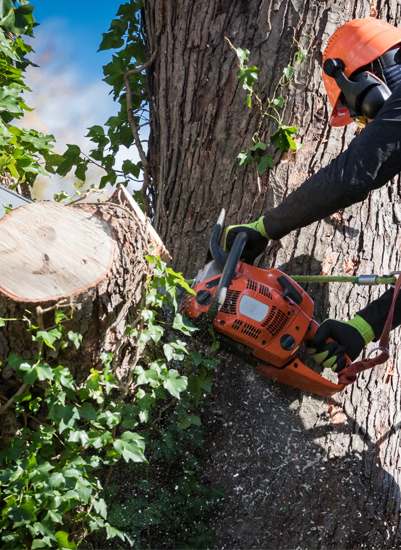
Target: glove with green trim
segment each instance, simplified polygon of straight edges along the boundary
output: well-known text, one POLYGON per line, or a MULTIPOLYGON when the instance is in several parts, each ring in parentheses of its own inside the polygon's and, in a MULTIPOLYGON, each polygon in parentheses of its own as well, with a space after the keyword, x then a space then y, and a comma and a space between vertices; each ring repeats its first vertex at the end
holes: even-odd
POLYGON ((346 359, 344 355, 346 353, 353 362, 357 358, 365 346, 375 338, 372 328, 361 316, 357 315, 349 321, 341 321, 330 319, 325 320, 318 329, 313 339, 306 342, 306 349, 308 353, 313 354, 316 361, 322 363, 324 368, 330 368, 337 373, 346 367, 346 359), (325 342, 330 337, 335 341, 325 342))
POLYGON ((269 238, 266 232, 263 221, 265 216, 262 216, 258 221, 248 224, 229 226, 226 231, 224 246, 224 251, 229 251, 233 244, 237 235, 241 232, 245 232, 248 236, 248 240, 243 252, 243 259, 246 263, 253 264, 254 260, 262 253, 268 244, 269 238))

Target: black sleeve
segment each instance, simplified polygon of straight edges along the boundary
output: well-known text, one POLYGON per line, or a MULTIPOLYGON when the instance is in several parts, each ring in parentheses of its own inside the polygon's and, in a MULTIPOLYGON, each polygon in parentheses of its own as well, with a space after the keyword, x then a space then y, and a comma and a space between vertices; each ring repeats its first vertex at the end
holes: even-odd
MULTIPOLYGON (((394 289, 392 288, 388 290, 379 298, 370 303, 367 307, 358 312, 357 315, 361 316, 372 328, 375 335, 375 341, 379 340, 385 324, 392 302, 394 293, 394 289)), ((401 325, 401 291, 397 297, 394 312, 392 327, 393 329, 401 325)))
POLYGON ((401 171, 401 86, 388 99, 376 118, 364 128, 362 132, 352 140, 348 148, 334 159, 329 165, 321 169, 307 180, 264 217, 264 223, 267 234, 271 239, 280 239, 295 229, 301 228, 326 217, 342 209, 365 199, 372 190, 383 186, 401 171))

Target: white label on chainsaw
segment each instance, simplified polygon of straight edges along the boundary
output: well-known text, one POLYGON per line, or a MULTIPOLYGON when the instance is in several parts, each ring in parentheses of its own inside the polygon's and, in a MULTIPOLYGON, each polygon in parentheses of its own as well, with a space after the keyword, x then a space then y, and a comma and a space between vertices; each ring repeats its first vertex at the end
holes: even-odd
POLYGON ((240 299, 239 309, 240 313, 258 322, 263 321, 266 317, 268 313, 270 308, 266 305, 251 297, 245 295, 240 299))

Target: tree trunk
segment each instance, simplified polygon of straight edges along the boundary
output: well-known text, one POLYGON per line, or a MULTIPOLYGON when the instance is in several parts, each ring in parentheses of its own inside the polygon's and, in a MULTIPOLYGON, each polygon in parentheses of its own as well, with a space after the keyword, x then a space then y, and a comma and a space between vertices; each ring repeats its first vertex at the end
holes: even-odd
MULTIPOLYGON (((149 75, 149 92, 154 99, 149 152, 155 199, 155 224, 179 268, 192 275, 207 259, 209 237, 222 205, 228 210, 227 224, 252 221, 278 203, 302 182, 342 151, 356 134, 353 124, 345 129, 330 128, 327 121, 330 110, 321 78, 322 53, 329 37, 339 25, 353 18, 368 17, 370 6, 361 0, 308 2, 284 0, 162 2, 151 0, 145 3, 145 22, 149 56, 157 49, 157 55, 149 75), (308 59, 296 68, 295 77, 287 90, 284 124, 297 124, 303 146, 295 159, 282 156, 276 168, 258 179, 252 166, 240 171, 235 167, 238 153, 249 148, 260 121, 258 108, 246 108, 246 93, 237 83, 238 62, 225 37, 235 46, 251 50, 250 63, 260 68, 258 84, 262 99, 270 96, 289 60, 293 38, 310 46, 308 59), (162 33, 155 38, 161 16, 162 33)), ((241 361, 222 362, 212 394, 214 399, 204 417, 210 433, 208 444, 208 474, 214 483, 226 486, 227 498, 225 510, 210 522, 218 534, 217 548, 340 548, 401 546, 399 429, 401 418, 398 354, 395 344, 400 336, 396 329, 391 346, 391 362, 361 375, 357 383, 329 401, 256 377, 241 361)), ((399 268, 400 231, 397 223, 401 218, 400 183, 399 177, 362 203, 288 236, 279 243, 272 243, 258 264, 262 267, 276 267, 289 274, 343 274, 386 273, 399 268)), ((327 317, 348 319, 384 290, 335 285, 306 287, 315 302, 315 316, 320 323, 327 317)), ((371 12, 395 25, 400 23, 400 7, 395 1, 373 2, 371 12)), ((261 139, 268 143, 276 124, 268 119, 261 127, 261 139)))
POLYGON ((0 221, 0 318, 6 320, 0 334, 0 360, 3 364, 10 353, 32 360, 41 343, 32 340, 32 332, 27 331, 27 320, 44 332, 56 328, 55 314, 59 309, 67 318, 62 322, 64 339, 69 344, 63 348, 57 340, 53 348, 45 346, 49 357, 70 368, 77 379, 86 378, 91 368, 99 365, 101 353, 113 353, 119 376, 124 376, 133 352, 131 339, 124 335, 125 328, 137 317, 137 309, 142 300, 144 283, 149 271, 144 255, 149 254, 151 245, 155 246, 155 253, 168 256, 160 240, 128 193, 121 187, 107 203, 91 204, 77 204, 71 207, 45 201, 18 208, 0 221), (79 348, 66 336, 70 331, 81 334, 82 342, 79 348))

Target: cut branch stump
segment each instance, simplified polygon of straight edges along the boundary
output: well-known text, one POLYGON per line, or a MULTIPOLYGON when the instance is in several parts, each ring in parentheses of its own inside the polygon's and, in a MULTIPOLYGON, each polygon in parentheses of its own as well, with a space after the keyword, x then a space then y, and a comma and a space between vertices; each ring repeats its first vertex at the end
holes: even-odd
POLYGON ((126 327, 136 319, 138 307, 144 305, 144 285, 151 269, 144 256, 148 254, 161 255, 164 260, 169 260, 168 252, 145 216, 124 188, 120 187, 107 202, 94 204, 82 203, 69 206, 43 201, 16 209, 0 221, 0 318, 6 319, 5 324, 0 330, 0 360, 3 364, 2 376, 10 376, 4 364, 10 353, 31 360, 39 350, 39 343, 32 339, 32 332, 28 331, 28 318, 34 327, 47 331, 56 327, 55 312, 61 309, 68 319, 63 321, 63 338, 69 345, 63 349, 57 341, 53 348, 45 347, 46 356, 69 368, 77 379, 84 379, 93 367, 99 367, 101 353, 113 353, 116 375, 123 379, 129 369, 130 360, 135 354, 135 342, 124 334, 126 327), (78 350, 68 336, 69 331, 82 334, 82 343, 78 350))

